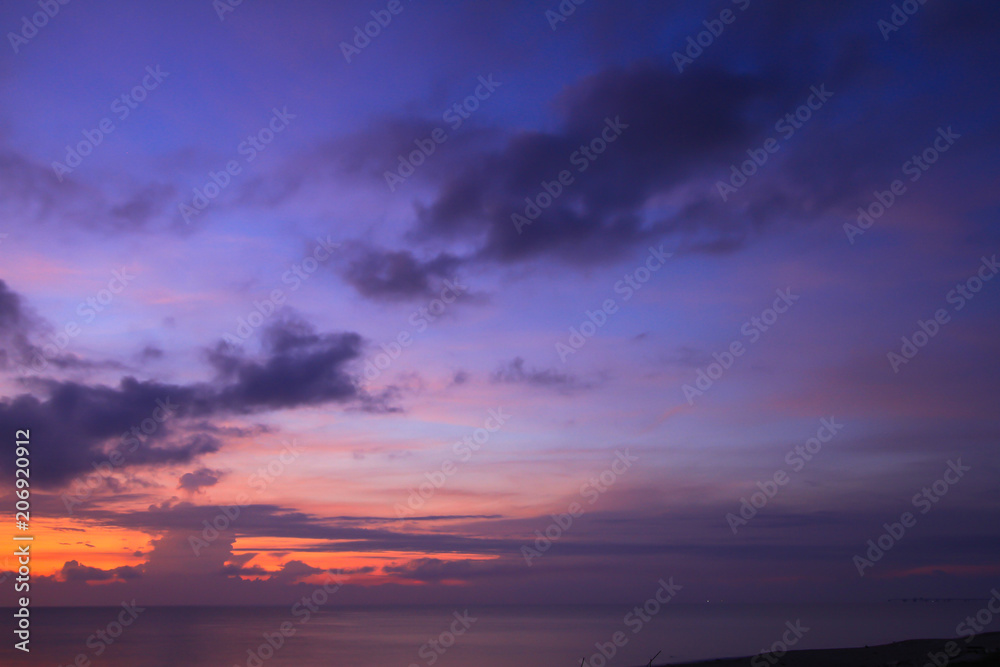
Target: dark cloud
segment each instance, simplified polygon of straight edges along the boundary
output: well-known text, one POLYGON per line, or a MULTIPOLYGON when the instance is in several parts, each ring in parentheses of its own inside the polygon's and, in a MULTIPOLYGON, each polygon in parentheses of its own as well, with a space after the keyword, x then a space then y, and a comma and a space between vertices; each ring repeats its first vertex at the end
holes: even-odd
POLYGON ((427 260, 418 259, 411 251, 385 251, 357 244, 353 250, 353 256, 342 272, 343 278, 361 294, 371 299, 391 301, 434 298, 441 290, 445 279, 452 277, 461 260, 445 252, 427 260))
POLYGON ((235 347, 222 343, 211 352, 210 361, 226 384, 217 393, 214 399, 218 407, 237 412, 250 412, 265 409, 277 409, 334 402, 344 402, 362 399, 362 394, 357 378, 349 372, 347 366, 360 357, 363 339, 356 333, 318 334, 302 322, 280 322, 266 329, 262 338, 266 357, 262 360, 250 359, 235 347))
POLYGON ((0 280, 0 331, 5 332, 9 332, 18 330, 24 326, 25 315, 22 309, 22 304, 20 296, 11 290, 3 280, 0 280))
POLYGON ((65 563, 60 572, 60 578, 67 582, 104 582, 114 580, 128 581, 140 578, 142 574, 142 567, 123 566, 107 570, 81 565, 77 560, 72 560, 65 563))
POLYGON ((217 483, 224 473, 222 471, 205 468, 201 468, 192 472, 186 473, 180 477, 178 488, 190 492, 198 492, 203 488, 213 486, 217 483))
POLYGON ((543 369, 527 368, 524 359, 519 356, 501 366, 490 378, 495 383, 522 384, 551 389, 564 393, 570 393, 590 388, 592 385, 581 381, 575 376, 560 372, 554 369, 543 369))
POLYGON ((111 206, 109 220, 122 227, 129 228, 143 227, 174 203, 177 198, 177 191, 172 185, 158 183, 146 186, 130 195, 128 199, 119 204, 111 206))
MULTIPOLYGON (((187 463, 204 454, 219 450, 222 443, 217 437, 184 423, 188 419, 204 419, 220 414, 243 414, 339 402, 371 413, 395 410, 386 403, 388 394, 373 396, 363 391, 349 367, 359 356, 363 341, 356 333, 320 334, 302 321, 278 321, 262 332, 263 349, 260 358, 253 358, 223 342, 209 352, 209 360, 218 374, 213 381, 184 385, 176 385, 125 377, 117 387, 93 386, 76 382, 41 379, 30 382, 45 398, 27 394, 0 400, 0 427, 10 432, 28 428, 37 441, 46 443, 36 453, 37 473, 42 483, 60 483, 110 460, 113 467, 187 463), (124 460, 116 463, 109 453, 115 450, 124 460)), ((1 294, 4 322, 18 323, 21 311, 17 297, 5 289, 1 294)), ((8 465, 0 462, 0 469, 9 470, 8 465)))
MULTIPOLYGON (((667 217, 660 212, 642 210, 651 196, 669 192, 749 140, 753 127, 747 120, 751 108, 770 90, 771 84, 762 78, 707 68, 679 75, 662 64, 649 62, 626 68, 613 68, 585 79, 561 95, 562 129, 556 133, 524 132, 514 136, 502 151, 470 159, 468 166, 441 184, 439 194, 429 206, 419 209, 419 224, 414 236, 418 239, 484 239, 477 252, 482 257, 507 263, 548 253, 576 263, 617 258, 637 244, 670 232, 683 232, 696 222, 667 217), (517 230, 511 214, 524 212, 526 196, 533 198, 564 169, 570 171, 574 179, 532 225, 517 230), (580 151, 603 135, 616 140, 591 161, 580 151)), ((742 233, 743 224, 732 220, 715 233, 742 233)))
POLYGON ((138 356, 141 361, 146 362, 163 359, 166 353, 159 347, 152 345, 147 345, 139 352, 138 356))
POLYGON ((15 219, 59 226, 74 226, 84 229, 115 233, 124 232, 131 233, 147 231, 158 223, 162 229, 167 226, 166 220, 175 210, 177 191, 174 185, 166 183, 130 184, 120 182, 118 189, 123 195, 112 197, 101 190, 76 179, 72 173, 64 175, 61 182, 50 166, 41 164, 7 147, 0 143, 0 213, 15 219))
POLYGON ((476 560, 469 559, 457 560, 444 560, 433 558, 421 558, 413 560, 401 565, 388 565, 383 568, 385 573, 393 574, 405 579, 427 583, 439 583, 445 581, 467 581, 471 579, 504 575, 516 575, 520 566, 516 563, 476 560))
POLYGON ((30 337, 42 329, 43 323, 40 319, 27 309, 22 297, 11 289, 4 281, 0 279, 0 369, 8 369, 15 365, 24 365, 40 350, 30 342, 30 337))

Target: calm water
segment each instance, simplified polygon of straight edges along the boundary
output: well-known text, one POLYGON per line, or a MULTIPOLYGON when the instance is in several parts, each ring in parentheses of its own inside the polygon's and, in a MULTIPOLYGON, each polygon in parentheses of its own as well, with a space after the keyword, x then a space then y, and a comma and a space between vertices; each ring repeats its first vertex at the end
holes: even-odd
POLYGON ((629 641, 607 665, 626 667, 645 664, 659 650, 664 650, 656 665, 679 661, 754 654, 781 638, 786 622, 800 619, 809 630, 795 648, 821 648, 869 645, 906 639, 953 636, 956 624, 983 605, 975 602, 899 603, 865 606, 814 606, 668 605, 636 633, 623 621, 628 607, 469 607, 475 622, 442 653, 426 643, 458 623, 453 614, 461 609, 440 607, 340 609, 316 613, 306 622, 291 615, 289 608, 148 608, 110 645, 90 635, 116 620, 122 608, 33 609, 32 653, 28 659, 12 648, 8 637, 0 648, 0 665, 70 666, 81 653, 96 667, 231 667, 237 665, 255 667, 427 667, 579 667, 581 657, 593 655, 595 642, 608 642, 616 631, 623 631, 629 641), (251 658, 247 651, 262 646, 264 633, 277 632, 285 621, 296 630, 272 656, 265 647, 262 662, 251 658))

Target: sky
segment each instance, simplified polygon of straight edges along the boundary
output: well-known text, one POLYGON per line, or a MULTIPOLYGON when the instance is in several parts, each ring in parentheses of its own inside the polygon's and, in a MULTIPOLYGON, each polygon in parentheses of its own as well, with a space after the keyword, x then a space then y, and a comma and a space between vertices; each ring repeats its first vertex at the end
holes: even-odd
POLYGON ((999 8, 990 2, 914 3, 733 0, 689 3, 515 2, 109 2, 40 3, 17 0, 0 8, 0 285, 0 431, 5 441, 1 506, 14 508, 15 431, 29 429, 34 598, 40 604, 280 604, 338 571, 345 604, 619 602, 642 596, 662 577, 684 584, 685 601, 861 601, 905 597, 986 597, 998 579, 998 327, 1000 320, 997 88, 999 8))

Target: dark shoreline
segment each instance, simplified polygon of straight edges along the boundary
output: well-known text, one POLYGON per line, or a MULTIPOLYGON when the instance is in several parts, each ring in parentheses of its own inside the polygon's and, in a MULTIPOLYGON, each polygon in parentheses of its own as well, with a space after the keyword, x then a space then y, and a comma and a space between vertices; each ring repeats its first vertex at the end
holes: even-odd
POLYGON ((859 667, 943 667, 954 664, 1000 665, 1000 632, 980 634, 969 641, 965 638, 908 640, 884 645, 859 648, 799 650, 791 651, 781 657, 759 655, 736 658, 727 658, 681 663, 670 663, 670 667, 733 667, 750 665, 754 667, 859 667), (938 665, 931 659, 932 654, 937 659, 938 665), (956 655, 948 656, 947 650, 956 655))

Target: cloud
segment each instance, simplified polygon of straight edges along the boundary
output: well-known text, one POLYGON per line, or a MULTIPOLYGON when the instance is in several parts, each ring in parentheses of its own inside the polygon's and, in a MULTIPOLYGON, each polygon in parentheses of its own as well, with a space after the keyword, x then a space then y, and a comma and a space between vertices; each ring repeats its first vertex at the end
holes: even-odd
POLYGON ((0 368, 9 368, 12 363, 24 364, 39 351, 28 339, 41 329, 44 324, 42 320, 28 310, 22 297, 11 289, 4 280, 0 280, 0 368))
POLYGON ((207 468, 201 468, 192 472, 186 473, 180 477, 178 488, 192 493, 199 492, 202 488, 216 485, 224 473, 218 470, 214 470, 207 468))
POLYGON ((481 257, 500 262, 515 262, 542 255, 554 256, 575 264, 615 259, 638 244, 671 232, 699 231, 701 225, 715 224, 711 237, 745 234, 745 222, 733 220, 711 223, 645 209, 653 195, 665 195, 705 170, 706 166, 745 144, 753 132, 747 114, 769 89, 769 83, 761 78, 706 68, 679 75, 664 64, 645 62, 626 68, 613 68, 586 78, 562 94, 557 103, 562 110, 562 129, 556 132, 520 132, 501 151, 471 158, 466 168, 444 181, 435 200, 418 210, 419 224, 413 236, 419 240, 482 240, 476 252, 481 257), (545 182, 552 183, 562 170, 569 170, 574 179, 531 226, 516 229, 511 214, 524 212, 526 197, 535 198, 545 182), (584 157, 589 145, 613 138, 599 155, 584 157))
POLYGON ((143 187, 130 195, 127 200, 119 204, 111 206, 109 220, 117 226, 124 228, 140 228, 144 226, 172 205, 177 200, 177 190, 169 184, 155 183, 143 187))
MULTIPOLYGON (((283 320, 272 324, 262 334, 262 354, 254 358, 223 342, 207 353, 217 375, 212 381, 181 385, 123 377, 117 387, 36 378, 29 383, 45 398, 28 393, 0 400, 0 430, 32 429, 33 436, 51 444, 36 453, 37 474, 41 482, 60 484, 108 459, 113 444, 124 457, 121 467, 188 463, 203 454, 217 451, 223 443, 213 435, 182 423, 186 420, 207 418, 222 414, 244 414, 334 403, 370 412, 384 412, 396 410, 387 402, 390 394, 372 395, 365 392, 350 368, 360 355, 363 339, 356 333, 319 334, 306 322, 283 320), (148 432, 143 423, 155 425, 148 432)), ((0 314, 3 330, 18 332, 24 318, 21 300, 3 285, 0 295, 0 314)), ((9 463, 0 463, 0 470, 9 471, 9 463)))
POLYGON ((570 393, 590 388, 592 385, 582 382, 573 375, 560 372, 554 369, 544 369, 526 368, 524 358, 517 357, 499 368, 491 377, 493 383, 522 384, 551 389, 564 393, 570 393))
POLYGON ((60 578, 67 582, 101 582, 114 580, 127 581, 137 579, 142 576, 142 567, 123 566, 107 570, 82 565, 76 560, 72 560, 65 563, 60 572, 60 578))
POLYGON ((349 372, 347 366, 360 357, 363 339, 356 333, 317 334, 310 325, 297 321, 282 321, 267 327, 262 338, 265 355, 263 360, 250 359, 233 346, 221 342, 210 352, 209 359, 225 383, 216 393, 212 400, 217 406, 235 412, 246 412, 360 400, 363 394, 356 377, 349 372))
POLYGON ((440 293, 445 279, 453 275, 461 260, 445 252, 427 260, 420 260, 410 251, 389 251, 376 249, 368 246, 354 245, 353 256, 342 273, 343 278, 362 295, 374 300, 395 301, 432 298, 440 293))
POLYGON ((509 574, 517 574, 517 564, 504 564, 498 565, 497 561, 491 560, 487 561, 467 559, 459 560, 443 560, 435 558, 422 558, 413 560, 401 565, 388 565, 383 568, 385 573, 393 574, 405 579, 427 583, 439 583, 445 581, 462 581, 478 578, 509 574))
POLYGON ((143 362, 156 361, 164 358, 165 352, 160 348, 154 345, 146 345, 138 354, 138 358, 143 362))

